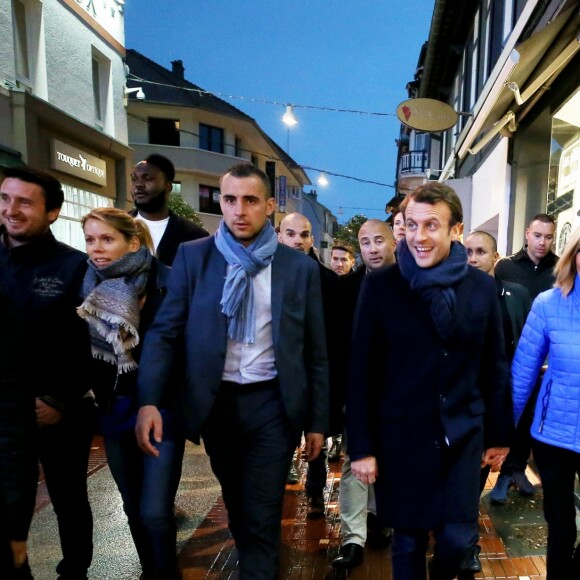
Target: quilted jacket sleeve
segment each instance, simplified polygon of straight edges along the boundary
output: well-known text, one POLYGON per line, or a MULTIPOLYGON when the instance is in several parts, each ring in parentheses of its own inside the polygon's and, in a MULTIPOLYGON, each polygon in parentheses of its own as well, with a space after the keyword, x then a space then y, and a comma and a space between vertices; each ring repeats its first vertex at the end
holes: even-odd
POLYGON ((514 417, 516 424, 519 420, 538 377, 540 369, 546 358, 549 348, 548 318, 546 314, 547 296, 555 291, 553 290, 541 294, 537 297, 528 316, 518 344, 512 366, 512 395, 514 410, 514 417))

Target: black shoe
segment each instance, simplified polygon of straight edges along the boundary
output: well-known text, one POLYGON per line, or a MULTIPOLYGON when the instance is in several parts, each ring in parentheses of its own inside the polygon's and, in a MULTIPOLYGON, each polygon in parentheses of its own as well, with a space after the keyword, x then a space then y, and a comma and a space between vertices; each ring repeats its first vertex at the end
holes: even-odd
POLYGON ((339 555, 332 561, 332 567, 348 570, 350 570, 361 564, 363 560, 363 547, 357 544, 349 543, 344 545, 340 548, 339 555))
POLYGON ((287 477, 286 483, 291 485, 295 484, 299 482, 300 478, 298 471, 295 466, 294 461, 292 461, 288 472, 287 477))
POLYGON ((324 512, 325 508, 324 499, 323 495, 314 495, 309 498, 309 511, 307 515, 308 519, 319 519, 325 516, 324 512))
POLYGON ((498 478, 494 487, 490 493, 490 499, 492 503, 499 504, 503 504, 507 503, 508 499, 508 491, 513 482, 512 475, 504 475, 500 474, 498 478))
POLYGON ((472 573, 481 572, 482 568, 479 556, 481 549, 479 545, 475 545, 468 549, 460 566, 460 573, 464 574, 467 573, 472 573))
POLYGON ((371 548, 378 549, 385 549, 389 547, 392 537, 392 529, 383 527, 375 514, 369 512, 367 515, 367 543, 371 548))
POLYGON ((515 471, 513 474, 513 481, 514 485, 518 488, 519 494, 523 496, 530 496, 534 495, 535 491, 533 484, 529 480, 524 472, 520 471, 515 471))

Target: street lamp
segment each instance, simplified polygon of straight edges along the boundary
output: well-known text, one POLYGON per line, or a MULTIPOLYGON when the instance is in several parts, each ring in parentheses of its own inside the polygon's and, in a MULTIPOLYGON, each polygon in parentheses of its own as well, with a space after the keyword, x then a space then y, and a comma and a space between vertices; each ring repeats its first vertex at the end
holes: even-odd
POLYGON ((290 153, 289 148, 290 150, 290 127, 295 126, 298 122, 294 114, 292 105, 286 105, 286 110, 282 118, 283 123, 287 126, 287 147, 286 149, 288 154, 290 153))
POLYGON ((326 173, 321 173, 317 180, 317 184, 321 186, 322 187, 326 187, 329 183, 329 182, 325 174, 326 173))

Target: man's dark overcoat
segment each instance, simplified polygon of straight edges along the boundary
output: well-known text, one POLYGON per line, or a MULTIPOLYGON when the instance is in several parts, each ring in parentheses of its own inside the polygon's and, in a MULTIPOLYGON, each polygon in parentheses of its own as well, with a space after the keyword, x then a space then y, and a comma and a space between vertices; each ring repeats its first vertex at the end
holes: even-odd
POLYGON ((436 332, 428 303, 412 290, 395 264, 383 271, 368 274, 363 283, 356 317, 347 407, 348 452, 353 461, 370 455, 378 457, 378 477, 375 485, 379 515, 385 524, 394 528, 432 529, 443 522, 476 521, 478 516, 480 463, 483 450, 483 430, 489 447, 510 446, 513 429, 509 378, 495 284, 492 277, 470 266, 467 275, 456 286, 456 305, 452 332, 449 340, 443 340, 436 332))

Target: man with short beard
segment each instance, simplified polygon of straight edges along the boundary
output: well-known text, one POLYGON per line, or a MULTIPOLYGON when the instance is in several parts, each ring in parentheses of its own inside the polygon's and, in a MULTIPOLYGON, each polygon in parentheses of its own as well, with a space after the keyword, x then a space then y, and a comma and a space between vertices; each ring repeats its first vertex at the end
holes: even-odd
POLYGON ((144 160, 136 164, 131 175, 131 192, 136 209, 129 213, 147 224, 153 239, 157 258, 167 266, 171 266, 180 243, 208 236, 207 232, 190 221, 173 213, 168 206, 169 197, 172 190, 172 183, 175 176, 175 170, 172 162, 164 156, 157 154, 151 154, 144 160))

